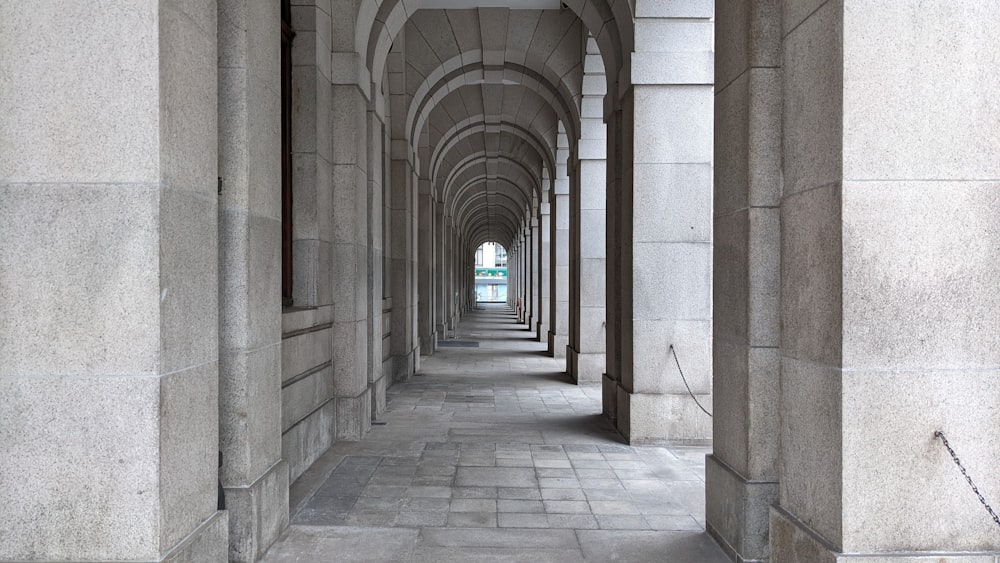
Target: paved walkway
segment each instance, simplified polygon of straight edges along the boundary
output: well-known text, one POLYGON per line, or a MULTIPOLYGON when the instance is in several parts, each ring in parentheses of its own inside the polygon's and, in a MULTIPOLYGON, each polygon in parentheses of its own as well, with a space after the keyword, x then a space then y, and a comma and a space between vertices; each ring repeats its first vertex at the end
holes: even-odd
POLYGON ((729 561, 704 531, 704 458, 708 447, 628 447, 601 416, 600 386, 574 386, 563 372, 562 363, 544 355, 545 345, 538 343, 507 307, 491 306, 469 314, 459 327, 457 341, 478 346, 444 347, 432 357, 424 357, 418 376, 389 390, 388 412, 361 442, 339 442, 292 486, 292 526, 270 550, 264 561, 431 561, 435 562, 506 561, 643 561, 692 563, 729 561))

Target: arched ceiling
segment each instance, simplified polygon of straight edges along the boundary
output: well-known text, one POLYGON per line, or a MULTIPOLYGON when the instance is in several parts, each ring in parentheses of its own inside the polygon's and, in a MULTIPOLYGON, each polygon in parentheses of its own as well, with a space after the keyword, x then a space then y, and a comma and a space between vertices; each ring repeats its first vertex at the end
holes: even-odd
MULTIPOLYGON (((558 131, 563 129, 571 152, 579 138, 586 43, 590 32, 602 50, 605 68, 621 68, 622 36, 615 22, 616 14, 627 14, 630 30, 632 6, 629 0, 581 0, 562 3, 550 0, 403 0, 361 1, 355 33, 355 47, 364 60, 374 82, 373 99, 390 96, 393 143, 406 143, 419 177, 428 180, 433 193, 468 241, 485 235, 509 248, 540 201, 546 179, 556 178, 567 151, 557 151, 558 131), (394 79, 388 79, 389 52, 393 54, 394 79), (509 9, 521 7, 550 9, 509 9)), ((619 74, 609 70, 609 83, 619 74)))
MULTIPOLYGON (((516 159, 540 177, 543 165, 552 170, 555 154, 554 148, 559 124, 550 107, 542 103, 531 91, 519 86, 481 85, 463 87, 448 95, 433 110, 428 124, 431 155, 428 173, 441 195, 447 194, 449 186, 445 183, 455 166, 470 155, 481 154, 492 157, 503 156, 516 159)), ((537 193, 539 186, 534 185, 531 192, 537 193)))

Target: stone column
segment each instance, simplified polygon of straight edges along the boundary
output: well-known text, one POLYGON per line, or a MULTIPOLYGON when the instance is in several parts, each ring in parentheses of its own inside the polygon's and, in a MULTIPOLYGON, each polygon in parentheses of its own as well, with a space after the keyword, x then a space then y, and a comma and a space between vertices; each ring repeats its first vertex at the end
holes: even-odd
POLYGON ((523 227, 519 225, 518 229, 520 242, 519 243, 518 268, 519 272, 518 279, 518 294, 521 298, 522 302, 522 315, 521 322, 526 324, 528 299, 527 290, 527 270, 528 266, 527 259, 527 250, 529 242, 528 238, 525 236, 523 227))
POLYGON ((474 250, 468 246, 469 242, 463 241, 464 254, 463 263, 463 279, 462 298, 463 308, 466 312, 473 308, 474 304, 474 298, 470 298, 474 289, 474 250))
POLYGON ((569 152, 567 138, 560 123, 557 153, 556 176, 553 182, 551 198, 553 204, 551 208, 551 224, 552 242, 550 274, 550 306, 551 310, 548 349, 549 353, 557 358, 565 357, 568 340, 569 276, 569 180, 566 169, 569 152))
POLYGON ((621 278, 621 379, 617 393, 617 428, 632 444, 665 440, 702 440, 711 437, 711 418, 701 411, 687 390, 688 386, 703 405, 711 404, 711 302, 713 35, 712 4, 650 5, 638 11, 649 16, 636 19, 631 88, 626 88, 620 100, 623 138, 622 148, 621 227, 619 274, 621 278), (676 367, 671 349, 675 349, 688 384, 676 367))
POLYGON ((453 217, 445 215, 445 240, 446 254, 445 271, 444 273, 446 282, 445 287, 445 316, 447 331, 453 335, 457 327, 458 315, 456 308, 455 295, 457 284, 456 259, 457 251, 457 242, 455 234, 454 221, 453 217))
MULTIPOLYGON (((392 305, 391 326, 392 382, 405 381, 414 372, 419 343, 415 341, 413 328, 415 321, 416 306, 413 289, 416 282, 414 270, 415 262, 416 242, 414 234, 414 216, 413 153, 405 139, 405 121, 407 97, 402 90, 391 95, 390 129, 392 135, 390 176, 391 180, 390 201, 392 250, 391 259, 391 287, 392 305)), ((405 82, 403 70, 405 65, 401 52, 403 41, 396 40, 388 59, 391 84, 405 82)))
POLYGON ((524 275, 522 276, 521 283, 524 287, 524 324, 531 330, 532 319, 531 314, 532 302, 534 298, 531 281, 532 273, 534 266, 533 260, 531 224, 532 220, 530 216, 526 216, 524 220, 524 275))
MULTIPOLYGON (((605 196, 606 164, 603 158, 580 159, 578 175, 579 197, 576 202, 577 206, 578 226, 576 230, 576 245, 579 255, 576 279, 578 284, 576 311, 578 316, 571 339, 572 343, 567 352, 574 359, 567 364, 574 366, 571 375, 576 382, 598 382, 605 370, 606 324, 605 295, 607 290, 605 278, 606 262, 605 234, 606 222, 605 196)), ((587 150, 595 150, 587 156, 598 156, 596 145, 589 145, 587 150)), ((604 124, 597 120, 602 128, 604 124)), ((602 148, 599 156, 603 156, 602 148)))
POLYGON ((0 216, 0 458, 0 560, 227 560, 228 515, 218 509, 219 420, 217 3, 164 2, 104 2, 99 10, 84 2, 4 3, 0 9, 0 216))
POLYGON ((439 202, 435 204, 435 247, 436 251, 435 270, 435 291, 436 297, 435 310, 436 339, 447 338, 447 282, 446 278, 447 248, 445 232, 445 218, 444 211, 445 207, 443 203, 439 202))
POLYGON ((602 115, 602 103, 606 88, 601 58, 595 41, 591 37, 588 41, 585 63, 584 95, 582 105, 581 138, 577 144, 575 175, 576 192, 572 198, 573 218, 571 237, 575 264, 571 282, 575 284, 573 312, 576 318, 570 336, 567 365, 569 375, 577 382, 599 382, 605 370, 606 330, 606 184, 607 180, 606 159, 607 134, 602 115))
POLYGON ((386 268, 386 261, 391 258, 394 248, 394 242, 391 236, 386 236, 386 231, 392 227, 392 217, 387 215, 393 180, 387 147, 391 144, 385 124, 385 101, 382 93, 376 90, 373 83, 374 100, 369 105, 366 122, 369 141, 367 149, 368 181, 366 204, 368 215, 366 239, 366 268, 369 273, 365 285, 366 295, 365 299, 367 323, 366 338, 367 364, 367 382, 371 403, 370 417, 377 418, 386 408, 385 392, 391 376, 391 344, 385 341, 385 335, 391 322, 391 310, 387 316, 387 304, 391 302, 392 267, 386 268))
POLYGON ((371 428, 371 400, 369 384, 368 306, 369 294, 368 282, 369 270, 368 257, 369 217, 368 152, 370 79, 355 52, 334 52, 332 56, 336 61, 332 90, 332 130, 338 132, 332 136, 333 154, 333 216, 334 234, 333 257, 333 285, 334 319, 333 323, 334 391, 336 398, 336 434, 338 439, 357 440, 371 428))
POLYGON ((538 280, 539 308, 539 315, 536 328, 536 337, 539 342, 543 342, 547 339, 550 315, 550 277, 551 265, 550 261, 551 251, 551 220, 549 198, 547 171, 543 171, 543 176, 541 197, 538 214, 539 223, 538 254, 539 273, 538 280))
POLYGON ((580 197, 579 180, 579 165, 576 155, 570 155, 567 168, 570 184, 569 207, 571 211, 569 220, 568 283, 569 294, 568 313, 568 342, 566 352, 566 372, 571 378, 576 371, 575 361, 576 357, 573 353, 577 347, 576 343, 580 320, 579 269, 580 265, 579 250, 580 236, 579 238, 580 218, 578 210, 580 197))
POLYGON ((508 296, 512 309, 516 306, 518 286, 518 257, 519 247, 518 242, 515 238, 511 243, 508 253, 508 296))
POLYGON ((602 414, 617 426, 618 391, 621 387, 622 368, 620 348, 622 343, 621 332, 621 295, 623 287, 623 281, 620 271, 620 255, 622 241, 621 222, 618 216, 620 212, 622 196, 620 188, 623 184, 622 117, 621 108, 612 106, 612 96, 605 96, 605 121, 607 125, 608 141, 607 145, 606 224, 606 370, 602 380, 602 414))
POLYGON ((769 557, 767 530, 769 507, 777 501, 778 413, 776 408, 779 386, 779 280, 781 169, 781 46, 780 3, 776 0, 730 4, 716 14, 716 79, 715 128, 715 165, 713 333, 714 398, 713 453, 706 461, 707 528, 734 560, 763 561, 769 557))
POLYGON ((419 178, 414 167, 411 167, 409 197, 409 228, 410 238, 409 255, 410 283, 408 288, 410 312, 408 322, 409 337, 412 349, 413 363, 412 369, 408 375, 414 375, 420 368, 420 347, 419 302, 420 296, 418 279, 419 275, 419 197, 418 192, 419 178))
POLYGON ((516 258, 517 252, 516 243, 512 243, 510 247, 507 251, 508 269, 508 276, 507 299, 508 305, 512 308, 516 308, 517 279, 516 272, 516 258))
MULTIPOLYGON (((280 40, 280 5, 223 0, 218 3, 219 133, 219 289, 219 430, 223 464, 220 474, 229 514, 229 561, 257 561, 288 524, 289 467, 282 457, 281 316, 282 312, 280 268, 263 266, 281 263, 281 128, 279 60, 255 46, 268 44, 268 49, 280 40), (255 153, 269 158, 251 158, 255 153)), ((305 29, 301 34, 316 33, 305 29)))
POLYGON ((392 212, 392 224, 393 252, 391 264, 392 268, 392 296, 393 302, 391 351, 393 358, 393 382, 404 381, 414 372, 414 355, 417 351, 412 329, 415 308, 412 302, 412 289, 414 282, 414 262, 413 258, 415 242, 412 233, 413 228, 412 189, 411 182, 412 172, 408 160, 393 160, 392 212), (402 174, 402 179, 396 176, 402 174))
POLYGON ((1000 550, 996 527, 933 432, 943 431, 970 474, 989 496, 997 481, 991 470, 1000 454, 1000 410, 996 409, 1000 353, 1000 216, 997 105, 1000 71, 995 62, 1000 39, 991 23, 1000 17, 997 3, 931 4, 904 11, 890 5, 829 3, 814 10, 783 7, 783 188, 781 206, 781 284, 780 501, 770 514, 771 561, 857 561, 989 560, 1000 550))
POLYGON ((418 286, 418 329, 421 355, 432 355, 434 351, 434 345, 436 341, 436 332, 434 324, 434 310, 435 306, 434 291, 434 267, 435 253, 433 231, 434 233, 434 210, 435 204, 431 190, 431 181, 421 177, 418 181, 418 205, 417 216, 418 232, 417 236, 418 256, 417 264, 418 286))
POLYGON ((531 243, 528 251, 530 255, 529 261, 531 273, 528 283, 529 285, 528 289, 531 305, 528 325, 527 330, 534 332, 537 325, 540 319, 540 299, 539 290, 540 276, 539 253, 540 235, 539 226, 538 197, 534 196, 530 216, 527 221, 530 226, 531 239, 531 243))

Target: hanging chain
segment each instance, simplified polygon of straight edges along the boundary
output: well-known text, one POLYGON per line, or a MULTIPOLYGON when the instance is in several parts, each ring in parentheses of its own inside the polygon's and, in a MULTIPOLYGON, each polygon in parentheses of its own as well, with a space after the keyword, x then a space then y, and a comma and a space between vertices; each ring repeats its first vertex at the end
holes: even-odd
POLYGON ((699 401, 692 391, 681 368, 674 345, 673 347, 672 343, 669 347, 675 361, 675 363, 689 394, 701 410, 710 417, 713 416, 699 401))
POLYGON ((953 461, 958 467, 974 493, 998 526, 1000 526, 1000 518, 997 514, 985 499, 967 472, 967 471, 950 445, 947 439, 942 431, 935 431, 934 436, 940 439, 951 456, 953 461))

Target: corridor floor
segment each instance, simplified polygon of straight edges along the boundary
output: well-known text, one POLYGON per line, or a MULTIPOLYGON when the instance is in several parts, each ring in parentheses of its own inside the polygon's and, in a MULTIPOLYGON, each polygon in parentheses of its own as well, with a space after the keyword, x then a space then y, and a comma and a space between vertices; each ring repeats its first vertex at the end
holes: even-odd
POLYGON ((505 305, 482 306, 465 317, 457 332, 458 346, 443 347, 433 357, 422 357, 418 375, 389 389, 388 410, 361 442, 339 442, 298 480, 291 490, 291 526, 265 556, 267 562, 378 561, 447 562, 504 561, 641 561, 697 563, 728 562, 719 547, 704 533, 704 458, 708 447, 634 447, 626 445, 601 415, 601 387, 573 385, 563 372, 562 362, 545 355, 545 349, 505 305))

